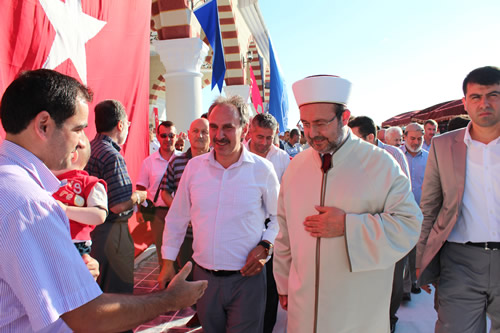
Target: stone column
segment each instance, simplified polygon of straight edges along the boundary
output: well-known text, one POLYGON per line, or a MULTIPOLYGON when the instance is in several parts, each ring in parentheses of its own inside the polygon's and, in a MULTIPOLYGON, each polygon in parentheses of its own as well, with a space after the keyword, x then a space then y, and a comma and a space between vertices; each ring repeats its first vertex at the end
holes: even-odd
POLYGON ((209 51, 209 47, 198 38, 179 38, 181 39, 160 40, 154 41, 153 44, 166 70, 166 74, 164 75, 166 88, 165 103, 167 116, 167 120, 173 121, 178 131, 186 132, 189 128, 191 122, 195 119, 200 117, 202 113, 202 76, 200 69, 203 62, 209 51))

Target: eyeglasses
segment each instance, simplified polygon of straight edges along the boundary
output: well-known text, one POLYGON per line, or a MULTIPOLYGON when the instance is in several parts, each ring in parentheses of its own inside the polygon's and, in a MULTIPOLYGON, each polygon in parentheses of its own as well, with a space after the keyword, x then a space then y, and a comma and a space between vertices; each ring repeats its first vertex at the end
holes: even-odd
POLYGON ((172 133, 163 133, 159 135, 160 137, 160 138, 164 139, 168 137, 169 138, 171 139, 176 137, 176 134, 172 133))
POLYGON ((323 120, 314 121, 311 123, 302 121, 301 119, 300 123, 301 122, 304 129, 309 129, 311 128, 319 130, 323 130, 337 118, 337 115, 333 115, 335 116, 330 120, 329 121, 323 120))
POLYGON ((131 126, 131 122, 127 119, 125 119, 121 121, 126 125, 128 126, 126 127, 130 127, 131 126))

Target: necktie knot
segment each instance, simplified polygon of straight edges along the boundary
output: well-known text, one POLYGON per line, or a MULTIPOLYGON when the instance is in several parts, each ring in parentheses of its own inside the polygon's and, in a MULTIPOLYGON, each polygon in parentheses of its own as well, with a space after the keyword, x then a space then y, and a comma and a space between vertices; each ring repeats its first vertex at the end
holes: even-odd
POLYGON ((321 168, 323 172, 324 173, 329 172, 327 171, 331 168, 331 164, 332 154, 328 153, 327 154, 323 154, 322 159, 322 164, 321 168))

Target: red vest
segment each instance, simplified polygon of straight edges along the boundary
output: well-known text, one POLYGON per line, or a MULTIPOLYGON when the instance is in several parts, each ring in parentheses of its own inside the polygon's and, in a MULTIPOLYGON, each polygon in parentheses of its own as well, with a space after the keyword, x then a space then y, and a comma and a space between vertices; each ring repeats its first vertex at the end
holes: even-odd
MULTIPOLYGON (((87 198, 94 187, 97 183, 101 183, 107 191, 107 185, 105 181, 93 176, 90 176, 86 171, 80 170, 71 170, 56 177, 60 180, 67 180, 66 185, 60 187, 58 191, 52 195, 54 198, 69 206, 83 207, 87 207, 87 198)), ((70 220, 70 224, 71 238, 74 240, 90 240, 90 232, 96 227, 93 225, 89 225, 70 220)))

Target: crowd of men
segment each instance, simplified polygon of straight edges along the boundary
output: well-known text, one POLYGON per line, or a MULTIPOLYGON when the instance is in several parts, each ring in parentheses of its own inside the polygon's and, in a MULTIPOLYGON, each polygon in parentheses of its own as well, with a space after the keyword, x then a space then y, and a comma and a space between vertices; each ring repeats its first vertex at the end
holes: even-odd
POLYGON ((352 83, 338 76, 314 75, 294 83, 292 87, 300 114, 300 125, 280 136, 277 121, 268 113, 249 118, 249 105, 239 96, 215 99, 205 117, 194 119, 185 135, 181 135, 173 122, 165 121, 152 131, 157 143, 153 153, 144 160, 136 184, 132 184, 121 150, 131 125, 124 107, 118 100, 99 101, 94 110, 97 135, 89 141, 84 134, 92 95, 89 89, 70 77, 45 69, 22 73, 4 92, 0 106, 0 117, 7 136, 0 146, 0 192, 4 199, 0 204, 0 332, 127 331, 165 312, 195 305, 196 317, 205 332, 273 332, 279 305, 287 311, 287 332, 395 332, 399 305, 411 299, 411 293, 430 292, 430 283, 435 286, 436 332, 485 332, 487 316, 493 332, 500 331, 500 182, 500 110, 500 68, 484 67, 473 70, 463 81, 464 105, 469 117, 449 120, 449 133, 438 133, 438 125, 434 120, 381 129, 367 116, 352 117, 347 105, 352 83), (138 223, 150 223, 160 267, 159 292, 146 295, 132 295, 134 247, 127 223, 135 211, 138 223), (77 171, 81 184, 101 182, 106 193, 72 187, 73 181, 61 181, 53 175, 74 168, 78 153, 90 145, 91 153, 84 170, 77 171), (79 253, 68 219, 91 223, 91 241, 83 245, 90 253, 79 253), (61 196, 52 196, 63 184, 78 199, 61 202, 61 196), (105 222, 89 222, 96 211, 105 222), (78 206, 78 215, 69 215, 68 206, 78 206))

